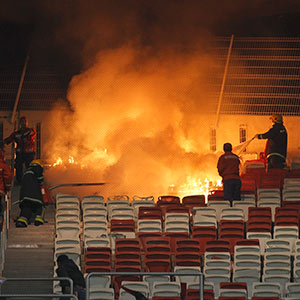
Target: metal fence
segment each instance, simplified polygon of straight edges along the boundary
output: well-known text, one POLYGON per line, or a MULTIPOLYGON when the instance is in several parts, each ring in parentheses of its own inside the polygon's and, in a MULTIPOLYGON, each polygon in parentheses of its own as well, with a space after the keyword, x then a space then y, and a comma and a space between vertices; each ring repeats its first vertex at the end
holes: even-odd
POLYGON ((219 37, 215 41, 214 56, 219 65, 224 67, 219 69, 218 73, 224 72, 215 76, 216 93, 213 97, 217 103, 221 89, 222 91, 222 102, 220 106, 220 114, 237 114, 260 115, 267 115, 275 113, 280 113, 287 116, 300 116, 300 38, 248 38, 234 37, 232 44, 230 38, 219 37), (225 74, 224 70, 226 63, 229 63, 225 74), (228 56, 228 49, 232 47, 229 58, 228 56), (224 82, 223 90, 221 87, 221 82, 224 82))
POLYGON ((64 298, 68 299, 71 298, 77 300, 78 300, 77 296, 76 296, 72 294, 23 294, 1 294, 2 286, 6 284, 5 283, 13 281, 22 282, 30 282, 37 281, 35 282, 46 281, 54 281, 52 282, 65 280, 69 281, 70 286, 70 290, 73 291, 73 280, 67 277, 54 277, 52 278, 1 278, 0 293, 0 299, 25 298, 33 299, 50 298, 56 298, 54 299, 64 298))
POLYGON ((11 194, 10 192, 5 195, 4 207, 3 216, 2 226, 0 236, 0 248, 1 246, 0 255, 0 273, 2 273, 4 268, 5 257, 7 246, 7 241, 9 225, 10 213, 10 204, 11 194))
POLYGON ((97 272, 92 272, 87 275, 86 280, 86 299, 88 300, 90 296, 90 278, 98 276, 98 277, 103 276, 127 276, 125 277, 134 276, 199 276, 199 300, 203 300, 204 278, 202 273, 200 272, 147 272, 97 272))

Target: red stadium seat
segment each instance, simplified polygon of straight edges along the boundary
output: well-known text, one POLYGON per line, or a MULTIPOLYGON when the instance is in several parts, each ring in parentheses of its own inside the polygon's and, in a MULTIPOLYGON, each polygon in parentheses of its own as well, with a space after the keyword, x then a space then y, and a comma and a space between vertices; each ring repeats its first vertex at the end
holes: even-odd
POLYGON ((182 204, 187 207, 191 208, 196 207, 204 207, 206 206, 205 199, 205 195, 189 195, 191 196, 186 196, 182 198, 182 204))
POLYGON ((142 207, 139 207, 138 219, 157 219, 162 220, 162 214, 161 209, 157 207, 153 207, 145 206, 146 207, 140 206, 142 207))
POLYGON ((111 232, 135 232, 135 224, 134 220, 114 219, 112 219, 111 222, 111 232))
POLYGON ((147 253, 146 251, 144 261, 146 272, 170 272, 171 268, 171 257, 169 253, 147 253))
POLYGON ((151 298, 153 299, 151 300, 181 300, 180 298, 182 297, 175 297, 161 296, 155 296, 151 298))
POLYGON ((192 246, 201 248, 200 247, 200 241, 197 239, 189 238, 185 239, 181 239, 182 238, 178 239, 175 239, 175 249, 179 247, 192 246))
POLYGON ((180 205, 180 198, 178 196, 168 195, 158 196, 158 202, 155 204, 159 207, 167 205, 180 205))
POLYGON ((206 243, 205 248, 205 252, 230 252, 230 242, 226 240, 222 240, 218 239, 220 240, 208 241, 206 243))
POLYGON ((219 299, 217 300, 247 300, 247 297, 239 296, 240 297, 226 296, 221 296, 217 298, 219 299))
POLYGON ((165 232, 165 236, 167 237, 176 238, 188 238, 189 236, 189 232, 165 232))
POLYGON ((213 240, 217 239, 217 231, 216 227, 212 226, 193 226, 192 229, 192 238, 196 239, 196 238, 200 240, 201 243, 203 243, 209 240, 213 240))
POLYGON ((259 240, 257 239, 240 239, 242 240, 238 240, 236 243, 236 246, 259 246, 260 244, 259 245, 259 240))
POLYGON ((250 299, 252 300, 280 300, 280 297, 263 297, 255 296, 250 299))
POLYGON ((243 289, 247 291, 247 283, 245 282, 220 282, 220 288, 227 289, 243 289))
POLYGON ((257 186, 256 181, 256 180, 252 178, 248 178, 248 179, 244 177, 245 178, 241 178, 241 184, 242 182, 241 188, 241 192, 242 194, 247 192, 252 193, 256 193, 257 186))
POLYGON ((282 182, 281 178, 276 175, 264 175, 262 176, 261 177, 258 186, 258 188, 281 188, 282 186, 282 182))
POLYGON ((248 219, 253 216, 256 217, 268 217, 272 218, 272 214, 271 209, 270 207, 249 207, 248 210, 248 219))
POLYGON ((224 199, 224 191, 222 190, 213 190, 213 192, 212 190, 208 196, 208 202, 212 200, 216 201, 218 200, 223 201, 224 199))
POLYGON ((275 216, 275 220, 274 225, 277 226, 295 226, 299 227, 299 217, 297 216, 277 216, 279 215, 275 216))
POLYGON ((183 206, 177 205, 170 205, 168 206, 167 206, 163 208, 162 208, 165 213, 184 213, 189 214, 190 212, 189 208, 183 206))
POLYGON ((177 252, 176 250, 175 255, 175 266, 197 266, 201 267, 202 263, 201 255, 200 255, 199 251, 197 252, 177 252))
POLYGON ((139 238, 117 238, 115 241, 115 245, 116 249, 119 245, 134 245, 140 247, 141 247, 141 242, 139 238))

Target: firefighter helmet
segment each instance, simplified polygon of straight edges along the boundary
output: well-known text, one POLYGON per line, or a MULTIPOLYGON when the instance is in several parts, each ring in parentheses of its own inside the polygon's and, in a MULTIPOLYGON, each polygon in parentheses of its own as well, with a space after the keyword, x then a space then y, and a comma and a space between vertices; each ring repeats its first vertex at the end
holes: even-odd
POLYGON ((274 124, 275 123, 283 122, 283 119, 281 114, 273 114, 270 118, 274 124))
POLYGON ((32 160, 30 164, 30 166, 34 166, 37 165, 43 168, 43 166, 41 160, 32 160))

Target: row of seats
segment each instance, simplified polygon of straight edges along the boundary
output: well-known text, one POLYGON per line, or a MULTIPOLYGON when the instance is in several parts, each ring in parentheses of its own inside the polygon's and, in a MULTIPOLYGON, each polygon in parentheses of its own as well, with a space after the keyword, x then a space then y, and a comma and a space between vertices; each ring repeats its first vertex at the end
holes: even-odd
MULTIPOLYGON (((280 244, 278 228, 282 227, 282 233, 287 234, 286 229, 293 226, 278 214, 280 205, 267 208, 268 213, 261 216, 251 215, 261 199, 257 201, 249 192, 243 201, 235 201, 233 208, 217 199, 210 198, 206 205, 204 196, 190 196, 180 201, 179 197, 161 196, 155 205, 154 199, 133 199, 139 203, 117 196, 106 201, 100 196, 85 197, 74 206, 62 202, 71 198, 69 195, 57 196, 63 201, 57 201, 56 226, 55 256, 65 253, 82 267, 84 272, 91 274, 95 271, 144 271, 163 270, 180 272, 188 270, 195 272, 202 271, 205 275, 205 299, 222 299, 227 296, 220 283, 241 281, 247 285, 247 298, 258 296, 251 291, 253 282, 262 284, 283 277, 275 282, 280 284, 280 296, 289 298, 292 294, 287 291, 285 285, 298 278, 298 230, 299 224, 293 224, 297 231, 289 232, 290 236, 285 235, 288 244, 280 244), (77 225, 72 238, 64 236, 61 229, 73 219, 77 225), (210 220, 215 219, 214 224, 203 224, 204 209, 213 209, 210 220), (247 245, 238 245, 239 241, 254 243, 245 253, 238 253, 239 247, 247 245), (170 222, 177 223, 176 227, 185 229, 166 233, 166 225, 170 222), (139 246, 119 245, 128 242, 138 242, 139 246), (158 240, 165 242, 169 239, 169 245, 160 244, 158 240), (242 205, 242 212, 232 209, 242 205), (94 227, 95 223, 102 226, 100 231, 94 227), (260 226, 253 225, 256 221, 261 222, 260 226), (249 239, 254 237, 259 239, 254 242, 249 239), (271 247, 272 240, 278 247, 271 247), (119 236, 128 237, 119 240, 119 236), (155 243, 151 247, 148 241, 155 243), (271 248, 277 249, 274 254, 271 248), (282 247, 280 254, 276 252, 282 247), (85 257, 80 260, 83 252, 85 257), (222 204, 227 205, 221 209, 222 204), (272 236, 277 237, 275 241, 272 236)), ((178 276, 165 279, 171 284, 162 295, 157 289, 160 278, 151 278, 150 274, 147 281, 146 277, 116 276, 88 277, 91 284, 91 299, 132 299, 122 286, 127 281, 148 282, 149 287, 144 294, 153 299, 199 299, 199 287, 198 276, 178 276), (178 287, 178 283, 181 289, 174 294, 170 294, 171 286, 178 287), (106 284, 99 284, 104 280, 106 284)), ((234 299, 232 295, 223 299, 234 299)))

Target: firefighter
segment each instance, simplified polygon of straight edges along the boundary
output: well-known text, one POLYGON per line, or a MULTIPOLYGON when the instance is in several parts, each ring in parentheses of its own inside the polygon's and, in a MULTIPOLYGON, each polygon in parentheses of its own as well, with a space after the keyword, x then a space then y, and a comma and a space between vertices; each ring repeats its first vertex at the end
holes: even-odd
POLYGON ((4 158, 4 152, 1 148, 0 151, 0 213, 1 217, 3 214, 4 202, 4 198, 6 194, 11 188, 12 177, 12 173, 9 165, 5 163, 4 158))
POLYGON ((224 154, 220 156, 217 166, 218 171, 220 176, 222 177, 224 194, 224 200, 229 200, 232 205, 232 200, 241 200, 240 189, 241 191, 241 182, 239 172, 240 161, 238 156, 232 152, 232 145, 229 143, 225 143, 223 146, 224 154))
POLYGON ((35 214, 35 220, 34 225, 37 226, 44 224, 44 219, 45 207, 43 202, 43 198, 42 194, 41 187, 43 183, 43 168, 42 164, 40 160, 33 160, 30 164, 28 168, 25 172, 22 180, 20 192, 20 215, 16 221, 16 227, 27 227, 31 218, 32 214, 35 214))
POLYGON ((282 115, 278 114, 273 114, 270 118, 273 124, 272 128, 266 132, 262 134, 256 134, 255 137, 259 139, 267 139, 266 147, 265 149, 265 153, 267 160, 268 170, 273 168, 277 168, 282 169, 286 166, 287 144, 287 132, 285 127, 283 124, 283 120, 282 115))
POLYGON ((19 130, 13 132, 11 135, 4 139, 3 144, 9 144, 15 141, 16 145, 16 157, 15 161, 16 175, 16 180, 17 184, 20 184, 22 179, 23 173, 23 165, 24 163, 27 169, 30 163, 34 159, 35 155, 35 142, 36 132, 34 128, 28 128, 28 118, 24 116, 20 118, 19 125, 19 130))

